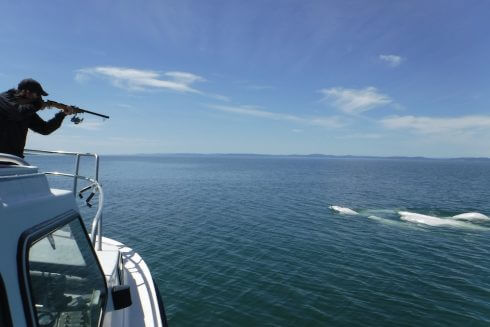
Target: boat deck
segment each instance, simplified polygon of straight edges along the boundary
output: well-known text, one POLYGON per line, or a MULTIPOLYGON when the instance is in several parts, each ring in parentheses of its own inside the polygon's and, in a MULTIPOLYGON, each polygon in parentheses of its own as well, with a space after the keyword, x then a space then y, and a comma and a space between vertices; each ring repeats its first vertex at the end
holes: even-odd
POLYGON ((97 250, 96 252, 105 274, 108 284, 112 282, 113 274, 113 263, 117 262, 119 253, 121 256, 123 269, 122 284, 129 285, 131 290, 132 305, 126 309, 125 321, 120 326, 138 326, 143 320, 146 326, 153 326, 157 327, 162 326, 162 313, 160 310, 157 291, 149 269, 145 262, 137 252, 123 244, 109 238, 102 237, 102 250, 97 250))

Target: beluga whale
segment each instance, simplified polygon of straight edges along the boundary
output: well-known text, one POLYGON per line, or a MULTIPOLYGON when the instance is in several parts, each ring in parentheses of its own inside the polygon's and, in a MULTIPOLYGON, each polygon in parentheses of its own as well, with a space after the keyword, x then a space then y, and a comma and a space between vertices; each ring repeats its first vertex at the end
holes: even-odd
POLYGON ((359 214, 355 211, 349 208, 337 206, 331 205, 333 206, 329 206, 330 209, 339 213, 339 214, 350 215, 357 215, 359 214))

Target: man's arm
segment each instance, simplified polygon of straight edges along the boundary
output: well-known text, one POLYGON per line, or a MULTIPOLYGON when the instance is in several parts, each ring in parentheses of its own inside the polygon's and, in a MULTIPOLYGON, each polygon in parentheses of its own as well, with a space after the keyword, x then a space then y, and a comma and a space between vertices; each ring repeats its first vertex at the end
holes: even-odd
POLYGON ((30 120, 28 127, 32 130, 43 135, 49 135, 61 126, 62 122, 66 115, 62 110, 61 112, 57 113, 53 118, 48 121, 44 121, 38 114, 33 114, 30 120))

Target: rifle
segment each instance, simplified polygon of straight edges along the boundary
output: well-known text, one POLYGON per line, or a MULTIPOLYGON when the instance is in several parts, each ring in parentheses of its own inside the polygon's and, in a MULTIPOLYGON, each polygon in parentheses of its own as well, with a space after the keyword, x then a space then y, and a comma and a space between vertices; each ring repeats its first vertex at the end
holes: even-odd
POLYGON ((68 105, 54 101, 50 100, 46 100, 48 101, 45 101, 45 106, 48 107, 54 107, 60 109, 71 108, 75 113, 75 115, 70 120, 76 124, 82 123, 83 119, 78 117, 77 118, 77 114, 81 114, 86 113, 98 116, 107 119, 111 118, 109 116, 98 113, 84 109, 80 108, 76 106, 68 105))

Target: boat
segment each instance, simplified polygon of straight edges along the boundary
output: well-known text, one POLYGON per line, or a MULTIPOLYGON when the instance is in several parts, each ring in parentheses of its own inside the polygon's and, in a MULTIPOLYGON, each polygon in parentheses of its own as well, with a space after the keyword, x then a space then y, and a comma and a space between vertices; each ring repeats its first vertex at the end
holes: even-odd
POLYGON ((99 158, 98 154, 56 151, 26 150, 26 154, 41 155, 60 155, 74 157, 74 172, 43 172, 22 158, 7 154, 0 154, 0 242, 2 249, 0 272, 0 326, 36 326, 45 327, 78 326, 82 327, 109 326, 149 326, 164 327, 168 325, 161 295, 148 267, 137 252, 119 241, 103 236, 104 191, 99 182, 99 158), (85 203, 89 206, 96 200, 95 214, 90 226, 86 226, 81 211, 76 198, 85 196, 85 203), (81 157, 89 157, 95 164, 91 176, 79 176, 81 157), (51 187, 50 182, 54 178, 67 178, 73 181, 72 189, 60 189, 51 187))

